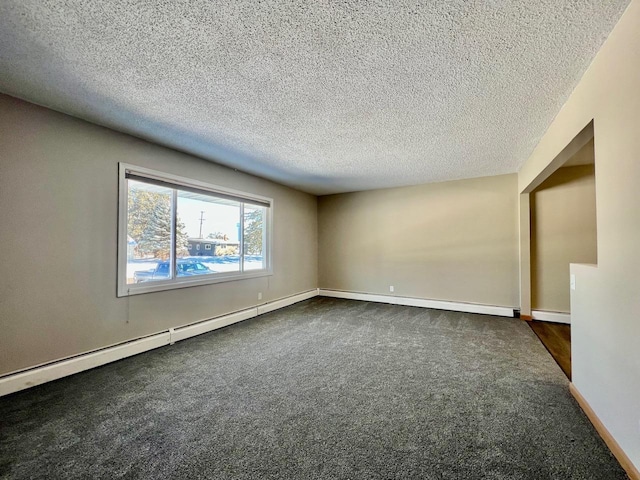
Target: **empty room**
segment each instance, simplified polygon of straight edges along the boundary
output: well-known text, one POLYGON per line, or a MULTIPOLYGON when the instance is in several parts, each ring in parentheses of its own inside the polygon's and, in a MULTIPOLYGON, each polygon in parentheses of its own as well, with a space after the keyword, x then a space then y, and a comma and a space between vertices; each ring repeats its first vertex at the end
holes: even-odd
POLYGON ((0 479, 158 478, 207 479, 640 479, 640 0, 440 1, 267 1, 4 0, 0 8, 0 479))

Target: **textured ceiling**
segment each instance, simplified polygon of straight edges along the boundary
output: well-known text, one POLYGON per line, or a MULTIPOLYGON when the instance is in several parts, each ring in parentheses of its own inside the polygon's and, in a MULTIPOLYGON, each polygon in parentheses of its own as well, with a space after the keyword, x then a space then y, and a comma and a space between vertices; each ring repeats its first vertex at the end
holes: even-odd
POLYGON ((519 170, 630 1, 626 0, 434 1, 279 1, 4 0, 0 2, 0 91, 109 127, 318 194, 414 184, 514 172, 519 170))

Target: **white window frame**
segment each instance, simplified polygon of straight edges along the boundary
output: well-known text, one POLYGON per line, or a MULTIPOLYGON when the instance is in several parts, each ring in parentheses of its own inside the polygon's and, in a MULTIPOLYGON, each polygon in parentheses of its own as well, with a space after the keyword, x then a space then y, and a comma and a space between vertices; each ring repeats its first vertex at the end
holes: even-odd
MULTIPOLYGON (((160 291, 261 277, 273 275, 272 262, 272 233, 274 201, 270 198, 215 185, 188 178, 120 162, 119 167, 118 234, 117 296, 122 297, 160 291), (127 284, 127 231, 128 201, 127 174, 132 174, 152 180, 157 180, 174 185, 177 190, 181 187, 194 188, 213 195, 232 196, 248 202, 255 201, 269 205, 266 209, 264 233, 265 244, 263 254, 265 269, 243 271, 244 258, 243 239, 239 238, 240 244, 239 272, 230 272, 216 273, 195 277, 178 277, 174 275, 173 279, 135 284, 127 284)), ((240 203, 240 223, 244 221, 244 203, 240 203)), ((175 251, 171 263, 175 271, 175 251)), ((175 217, 176 202, 174 198, 173 212, 175 217)), ((242 237, 244 228, 243 222, 240 228, 242 237)), ((171 247, 175 250, 175 244, 171 247)))

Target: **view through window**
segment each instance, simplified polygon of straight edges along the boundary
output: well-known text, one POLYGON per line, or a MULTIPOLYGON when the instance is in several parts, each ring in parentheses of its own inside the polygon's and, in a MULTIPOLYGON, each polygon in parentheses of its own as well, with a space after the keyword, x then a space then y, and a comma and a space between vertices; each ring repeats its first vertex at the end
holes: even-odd
POLYGON ((154 291, 153 285, 169 288, 173 285, 182 286, 186 283, 203 283, 231 279, 268 270, 267 222, 270 200, 244 198, 235 192, 212 191, 174 183, 174 179, 145 178, 143 174, 127 171, 124 179, 126 195, 126 277, 123 282, 127 287, 127 294, 136 293, 137 286, 144 286, 143 291, 154 291))

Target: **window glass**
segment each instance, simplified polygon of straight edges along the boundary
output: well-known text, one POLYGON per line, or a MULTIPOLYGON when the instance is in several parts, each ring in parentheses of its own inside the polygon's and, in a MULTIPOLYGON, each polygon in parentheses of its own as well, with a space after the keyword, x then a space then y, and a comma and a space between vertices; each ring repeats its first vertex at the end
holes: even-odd
POLYGON ((264 222, 266 210, 264 207, 245 205, 244 212, 244 227, 243 240, 244 244, 243 253, 243 263, 245 271, 252 270, 265 269, 264 247, 265 243, 265 233, 264 222))
POLYGON ((128 180, 127 222, 127 259, 126 284, 149 282, 155 282, 171 278, 169 265, 171 256, 172 220, 171 206, 172 202, 172 189, 140 182, 133 180, 128 180))
MULTIPOLYGON (((238 242, 241 203, 236 201, 219 198, 213 196, 178 190, 177 208, 179 230, 183 233, 185 248, 177 252, 178 258, 186 259, 194 261, 196 260, 209 269, 211 273, 240 272, 239 240, 238 242), (200 248, 203 239, 215 240, 218 244, 216 250, 200 248), (196 244, 196 250, 190 252, 187 248, 190 240, 196 244)), ((179 269, 178 276, 182 275, 179 269)))
POLYGON ((121 171, 119 221, 118 295, 120 296, 226 281, 271 274, 268 239, 271 200, 209 185, 196 181, 136 167, 120 164, 121 171))

